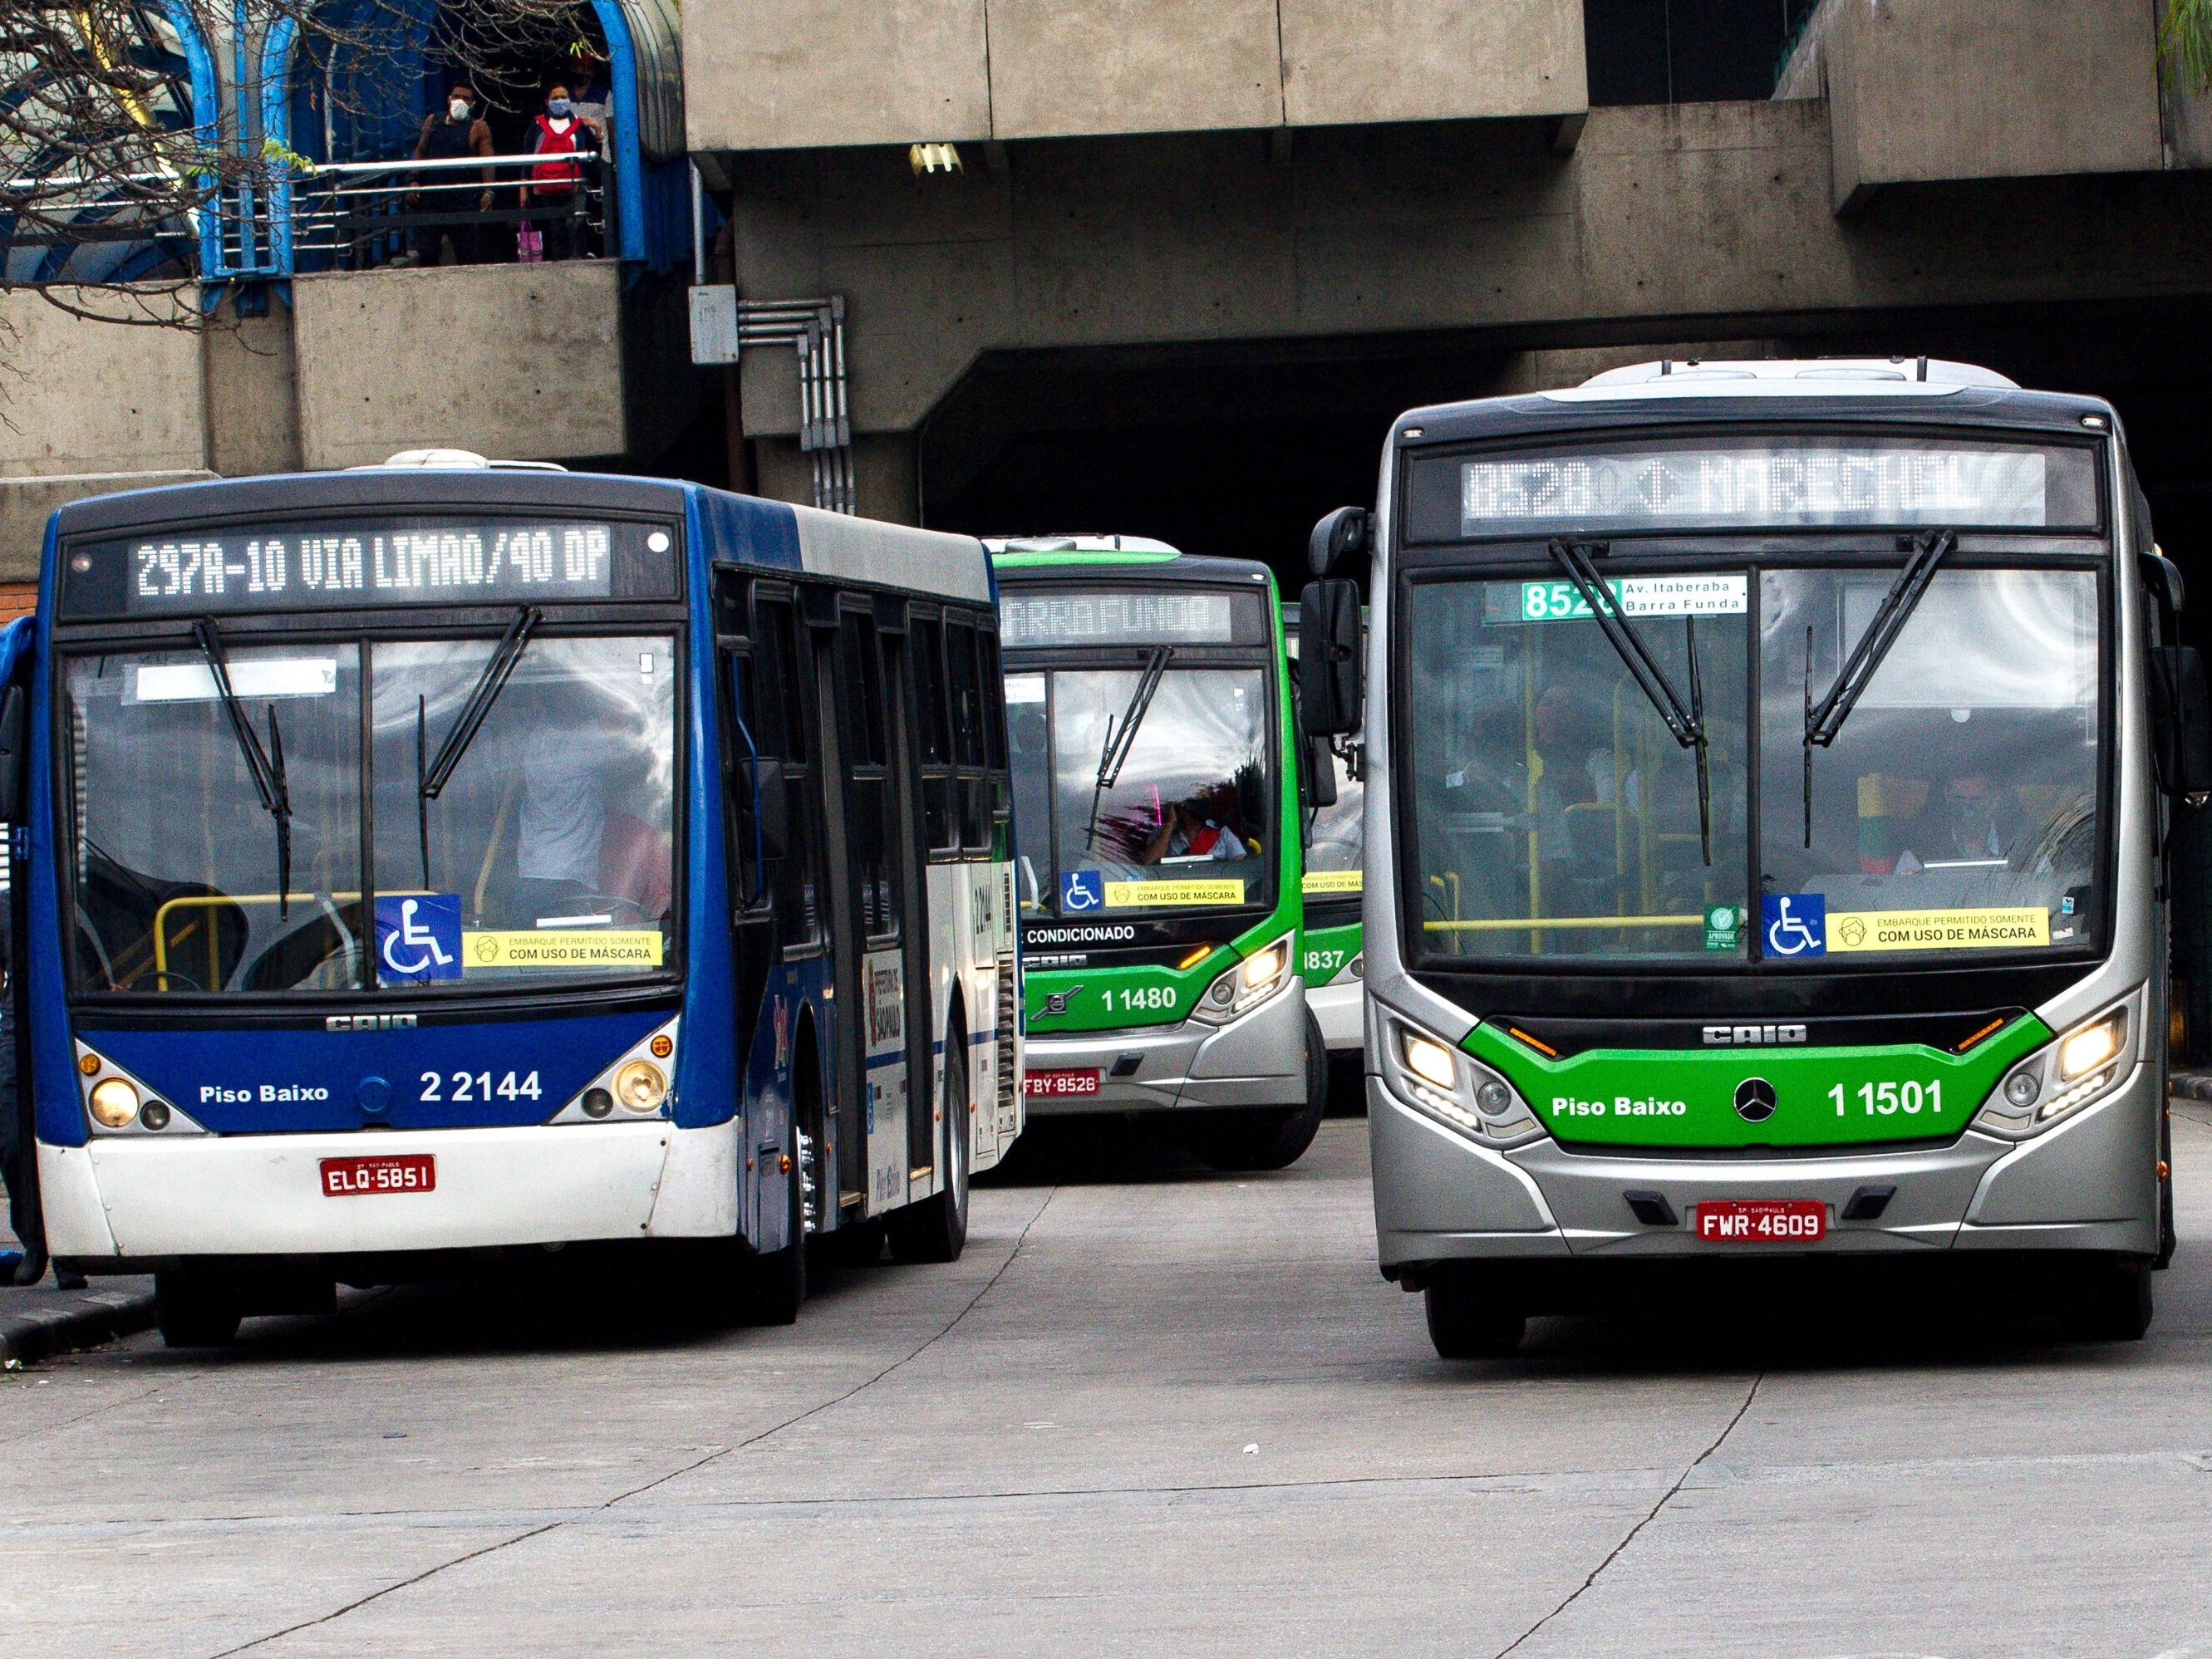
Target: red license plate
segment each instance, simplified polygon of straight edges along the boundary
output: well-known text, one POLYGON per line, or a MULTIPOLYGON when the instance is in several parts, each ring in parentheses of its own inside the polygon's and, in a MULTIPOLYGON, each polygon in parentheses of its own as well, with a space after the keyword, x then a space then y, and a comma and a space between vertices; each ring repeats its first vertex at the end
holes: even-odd
POLYGON ((1094 1096, 1101 1091, 1101 1071, 1097 1068, 1032 1070, 1024 1073, 1024 1094, 1030 1097, 1058 1097, 1094 1096))
POLYGON ((334 1197, 387 1194, 428 1193, 436 1188, 434 1157, 428 1153, 324 1158, 319 1165, 324 1194, 334 1197))
POLYGON ((1696 1236, 1702 1240, 1729 1243, 1796 1243, 1818 1241, 1826 1236, 1827 1208, 1822 1201, 1802 1200, 1737 1200, 1700 1202, 1695 1208, 1696 1236))

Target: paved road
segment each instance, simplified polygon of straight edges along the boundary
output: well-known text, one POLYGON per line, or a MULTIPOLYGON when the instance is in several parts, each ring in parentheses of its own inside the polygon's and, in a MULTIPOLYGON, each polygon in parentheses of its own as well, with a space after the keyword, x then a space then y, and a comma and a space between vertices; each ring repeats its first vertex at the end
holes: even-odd
POLYGON ((335 1321, 257 1321, 228 1356, 170 1356, 144 1338, 0 1381, 0 1631, 21 1655, 861 1655, 1322 1654, 1585 1656, 2212 1656, 2212 1106, 2177 1126, 2185 1244, 2148 1343, 2074 1349, 1958 1310, 1908 1322, 1862 1314, 1824 1336, 1711 1306, 1656 1309, 1640 1323, 1547 1321, 1519 1360, 1450 1367, 1431 1357, 1417 1303, 1373 1272, 1363 1122, 1334 1119, 1299 1168, 1272 1178, 1210 1177, 1152 1155, 1101 1168, 1097 1147, 1062 1147, 1017 1182, 978 1194, 971 1249, 955 1267, 848 1273, 792 1331, 719 1333, 571 1278, 521 1289, 413 1291, 355 1300, 335 1321))

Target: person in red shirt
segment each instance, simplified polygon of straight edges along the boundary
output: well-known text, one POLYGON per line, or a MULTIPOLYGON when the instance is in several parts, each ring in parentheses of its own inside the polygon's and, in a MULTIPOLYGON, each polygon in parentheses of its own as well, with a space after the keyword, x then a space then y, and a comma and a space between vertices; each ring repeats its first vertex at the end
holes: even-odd
POLYGON ((566 82, 556 82, 548 88, 545 112, 535 117, 532 153, 544 158, 532 167, 530 182, 521 188, 523 205, 564 210, 562 216, 534 222, 543 234, 544 259, 555 260, 589 254, 588 232, 574 213, 584 174, 579 155, 604 151, 605 130, 596 119, 576 113, 566 82))

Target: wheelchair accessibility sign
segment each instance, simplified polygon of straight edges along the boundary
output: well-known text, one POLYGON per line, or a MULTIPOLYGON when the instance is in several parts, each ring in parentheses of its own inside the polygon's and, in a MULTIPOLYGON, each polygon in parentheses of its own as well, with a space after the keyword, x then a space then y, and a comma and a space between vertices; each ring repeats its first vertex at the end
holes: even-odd
POLYGON ((1061 872, 1061 911, 1064 915, 1097 911, 1103 907, 1105 900, 1103 872, 1097 870, 1084 870, 1061 872))
POLYGON ((380 896, 375 900, 379 981, 386 985, 460 979, 463 974, 460 901, 458 895, 420 895, 405 896, 380 896))
POLYGON ((1765 954, 1771 957, 1819 957, 1826 954, 1825 894, 1764 895, 1761 901, 1765 954))

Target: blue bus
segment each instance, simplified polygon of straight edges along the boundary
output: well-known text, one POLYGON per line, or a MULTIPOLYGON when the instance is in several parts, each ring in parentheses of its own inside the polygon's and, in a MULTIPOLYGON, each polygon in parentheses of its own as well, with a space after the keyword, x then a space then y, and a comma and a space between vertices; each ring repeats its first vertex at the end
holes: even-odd
POLYGON ((964 1243, 969 1174, 999 1160, 1023 1122, 1009 797, 993 574, 979 543, 659 481, 568 474, 437 451, 345 473, 223 481, 106 496, 64 507, 48 527, 38 614, 5 634, 0 733, 14 841, 22 1069, 46 1246, 65 1269, 155 1275, 161 1333, 172 1346, 226 1342, 246 1315, 330 1307, 336 1288, 447 1273, 457 1255, 624 1239, 653 1249, 737 1316, 788 1322, 805 1297, 808 1236, 848 1232, 907 1260, 951 1260, 964 1243))

